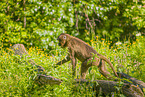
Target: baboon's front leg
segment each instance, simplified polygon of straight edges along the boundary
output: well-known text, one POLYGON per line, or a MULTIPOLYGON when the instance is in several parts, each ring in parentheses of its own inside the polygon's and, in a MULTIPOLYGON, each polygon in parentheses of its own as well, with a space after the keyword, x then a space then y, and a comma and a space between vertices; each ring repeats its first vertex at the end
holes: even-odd
POLYGON ((73 75, 74 77, 76 73, 76 69, 77 59, 76 58, 72 58, 72 69, 73 75))
POLYGON ((61 65, 69 61, 70 61, 70 57, 68 55, 66 58, 58 62, 56 65, 61 65))

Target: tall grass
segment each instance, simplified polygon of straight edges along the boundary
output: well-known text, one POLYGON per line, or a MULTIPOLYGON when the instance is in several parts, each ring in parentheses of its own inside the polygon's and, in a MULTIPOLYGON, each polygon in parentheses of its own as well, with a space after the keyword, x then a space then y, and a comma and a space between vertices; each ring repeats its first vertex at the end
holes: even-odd
MULTIPOLYGON (((70 62, 64 64, 56 68, 52 67, 60 60, 64 58, 67 53, 67 50, 63 50, 59 47, 48 54, 45 53, 45 50, 43 51, 37 48, 31 48, 27 49, 27 50, 31 57, 35 62, 43 67, 44 67, 47 72, 47 75, 50 75, 63 80, 62 84, 58 86, 57 85, 51 86, 50 85, 44 86, 40 86, 34 83, 33 80, 35 77, 37 73, 35 71, 36 68, 31 66, 31 64, 26 64, 26 63, 28 59, 23 58, 18 55, 14 55, 9 48, 5 49, 1 47, 0 50, 0 96, 29 96, 34 97, 41 96, 45 97, 50 96, 63 96, 67 97, 74 96, 90 96, 94 95, 93 91, 89 90, 88 88, 88 90, 82 87, 77 87, 75 91, 74 88, 75 87, 72 83, 73 78, 72 77, 71 65, 70 62)), ((109 47, 109 46, 111 42, 109 41, 105 41, 104 39, 100 40, 92 41, 92 44, 90 44, 93 48, 97 50, 100 54, 104 55, 111 60, 112 63, 116 71, 127 73, 127 74, 145 82, 145 37, 139 36, 136 41, 137 42, 133 42, 133 44, 129 43, 119 43, 111 47, 109 47)), ((106 80, 99 72, 97 68, 98 67, 90 67, 88 71, 86 78, 86 79, 95 80, 106 80)), ((80 62, 78 62, 77 65, 77 72, 75 78, 80 78, 80 62)), ((107 66, 109 70, 113 75, 113 73, 108 64, 106 63, 107 66)))

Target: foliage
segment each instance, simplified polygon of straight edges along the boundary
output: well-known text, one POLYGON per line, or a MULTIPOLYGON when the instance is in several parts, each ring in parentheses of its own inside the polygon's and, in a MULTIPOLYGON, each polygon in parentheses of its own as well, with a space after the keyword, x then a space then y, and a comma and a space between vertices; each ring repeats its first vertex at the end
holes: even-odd
POLYGON ((29 1, 23 0, 17 0, 19 1, 11 0, 7 1, 3 0, 4 1, 0 2, 1 6, 0 10, 1 14, 0 15, 1 23, 0 25, 2 29, 1 30, 1 38, 0 38, 2 42, 4 47, 6 47, 10 45, 10 44, 21 43, 25 44, 27 46, 36 46, 42 49, 46 49, 49 48, 49 50, 50 50, 55 47, 54 40, 56 40, 56 35, 57 37, 60 33, 64 33, 68 27, 67 26, 71 27, 73 24, 71 17, 73 17, 73 13, 72 10, 70 10, 72 6, 71 2, 65 2, 59 1, 55 2, 51 1, 52 2, 47 2, 44 0, 43 1, 37 0, 27 0, 29 1))
POLYGON ((110 45, 118 41, 135 40, 136 38, 135 34, 141 33, 143 36, 145 32, 144 30, 145 26, 145 4, 144 0, 136 1, 138 0, 90 0, 92 1, 86 0, 62 0, 64 1, 56 0, 2 0, 0 3, 0 32, 2 32, 0 35, 0 45, 7 47, 16 43, 23 43, 26 47, 36 46, 41 49, 47 49, 48 51, 52 50, 56 48, 56 39, 60 33, 68 33, 78 37, 86 41, 95 40, 97 35, 99 40, 103 37, 113 42, 110 45))
MULTIPOLYGON (((14 55, 10 49, 8 47, 7 49, 0 47, 0 77, 0 89, 1 93, 0 96, 31 96, 63 96, 67 97, 76 96, 92 96, 96 94, 90 89, 84 86, 84 87, 80 86, 76 87, 71 82, 75 79, 70 75, 72 75, 71 66, 69 62, 62 65, 56 68, 53 67, 56 62, 64 58, 67 52, 67 50, 58 49, 51 53, 47 54, 43 51, 37 47, 36 48, 32 47, 28 49, 28 52, 33 60, 38 64, 45 68, 46 72, 47 70, 47 75, 50 75, 63 80, 62 84, 58 86, 57 85, 53 86, 42 86, 36 85, 33 81, 34 77, 36 76, 35 67, 32 67, 31 64, 25 64, 29 60, 24 57, 17 56, 19 55, 14 55)), ((134 77, 145 82, 145 65, 144 54, 145 49, 144 51, 145 46, 144 44, 145 40, 145 37, 139 36, 138 35, 136 42, 134 42, 131 46, 131 43, 120 43, 116 44, 110 48, 109 47, 111 41, 106 41, 105 39, 93 41, 91 41, 91 46, 96 49, 99 53, 104 55, 111 60, 112 63, 116 70, 122 72, 129 74, 129 75, 134 77)), ((88 71, 87 78, 85 79, 95 80, 100 79, 98 80, 103 80, 107 79, 103 77, 99 72, 97 68, 98 67, 91 67, 88 71)), ((79 79, 80 75, 80 61, 77 65, 77 76, 74 77, 79 79)), ((112 70, 108 68, 111 73, 113 74, 112 70)), ((107 67, 110 67, 107 65, 106 63, 107 67)), ((123 95, 119 96, 122 97, 123 95)))

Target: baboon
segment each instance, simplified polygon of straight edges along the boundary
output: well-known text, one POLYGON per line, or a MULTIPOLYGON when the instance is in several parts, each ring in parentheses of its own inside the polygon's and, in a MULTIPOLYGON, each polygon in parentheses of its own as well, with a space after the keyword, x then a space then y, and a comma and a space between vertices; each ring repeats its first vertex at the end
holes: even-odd
POLYGON ((109 64, 113 71, 116 77, 118 77, 118 76, 111 63, 106 57, 100 54, 90 46, 86 43, 80 39, 72 36, 68 34, 62 33, 58 36, 57 40, 59 41, 59 46, 61 46, 61 48, 64 48, 68 47, 68 51, 69 53, 66 58, 61 61, 60 61, 55 65, 60 65, 71 60, 72 64, 72 67, 73 75, 75 75, 76 69, 76 63, 77 63, 76 59, 80 60, 82 62, 81 67, 81 78, 84 79, 85 79, 86 75, 86 73, 89 67, 92 66, 97 66, 99 68, 99 72, 104 76, 109 79, 113 77, 109 76, 111 75, 106 69, 105 65, 105 61, 109 64), (96 54, 97 56, 93 55, 96 54))

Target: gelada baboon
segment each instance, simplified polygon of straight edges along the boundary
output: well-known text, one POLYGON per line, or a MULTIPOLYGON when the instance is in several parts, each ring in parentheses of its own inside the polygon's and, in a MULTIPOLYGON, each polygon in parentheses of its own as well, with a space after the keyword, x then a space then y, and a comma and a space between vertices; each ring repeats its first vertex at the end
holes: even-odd
POLYGON ((115 75, 115 76, 119 77, 118 76, 113 67, 113 66, 109 60, 104 56, 100 54, 90 46, 86 43, 80 39, 72 36, 68 34, 63 33, 59 35, 57 39, 59 42, 59 46, 61 46, 63 48, 68 47, 68 51, 69 53, 67 57, 61 61, 56 64, 56 65, 60 65, 71 60, 72 64, 73 75, 75 75, 76 65, 76 58, 82 62, 81 67, 81 78, 84 79, 85 79, 86 75, 86 73, 89 67, 92 66, 97 66, 99 69, 100 73, 104 76, 109 79, 113 77, 110 76, 110 74, 106 69, 105 65, 105 61, 109 64, 113 71, 115 75), (98 57, 94 56, 95 53, 98 57))

